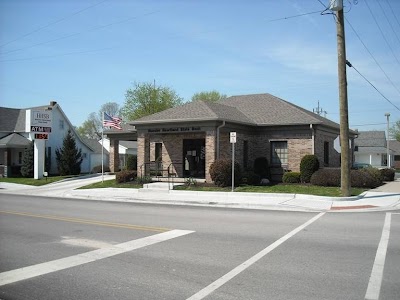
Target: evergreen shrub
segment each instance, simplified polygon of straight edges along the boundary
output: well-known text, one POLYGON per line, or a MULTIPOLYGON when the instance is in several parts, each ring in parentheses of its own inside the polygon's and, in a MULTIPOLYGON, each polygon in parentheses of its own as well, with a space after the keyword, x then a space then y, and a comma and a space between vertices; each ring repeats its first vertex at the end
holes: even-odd
POLYGON ((310 182, 311 177, 315 171, 316 172, 319 168, 319 161, 316 155, 305 155, 302 159, 300 165, 301 181, 306 183, 310 182))
POLYGON ((116 175, 116 182, 118 183, 122 183, 134 181, 137 176, 137 172, 132 170, 122 170, 124 171, 117 172, 116 175))
MULTIPOLYGON (((351 170, 350 174, 351 178, 351 187, 366 188, 375 188, 381 185, 382 181, 375 171, 378 169, 372 170, 375 168, 363 168, 365 169, 351 170)), ((312 175, 310 180, 311 184, 319 186, 326 186, 341 187, 341 170, 338 168, 325 168, 317 171, 312 175)))
POLYGON ((29 146, 24 150, 23 156, 21 169, 20 171, 22 176, 28 178, 33 178, 34 176, 34 144, 32 141, 29 146))
POLYGON ((395 171, 396 170, 387 168, 385 169, 381 169, 380 171, 382 178, 383 181, 394 181, 395 175, 395 171))
POLYGON ((284 183, 300 183, 301 181, 300 176, 300 172, 286 172, 283 174, 282 181, 284 183))
MULTIPOLYGON (((211 178, 216 185, 222 187, 230 186, 232 183, 232 161, 227 159, 221 159, 215 161, 210 167, 210 174, 211 178)), ((240 165, 235 161, 235 166, 234 183, 237 187, 241 182, 242 177, 240 165)))
POLYGON ((255 159, 253 166, 254 173, 258 175, 261 179, 264 178, 270 179, 270 169, 268 159, 265 157, 259 157, 255 159))
POLYGON ((137 170, 137 155, 128 155, 127 158, 127 170, 137 170))
POLYGON ((242 183, 249 185, 255 185, 253 186, 259 185, 261 181, 261 177, 253 171, 251 170, 244 172, 242 178, 242 183))
POLYGON ((73 135, 71 130, 68 131, 63 141, 63 145, 61 149, 57 148, 55 152, 56 156, 57 165, 60 176, 71 175, 76 175, 80 174, 81 168, 81 164, 83 159, 81 149, 77 149, 75 139, 73 135))

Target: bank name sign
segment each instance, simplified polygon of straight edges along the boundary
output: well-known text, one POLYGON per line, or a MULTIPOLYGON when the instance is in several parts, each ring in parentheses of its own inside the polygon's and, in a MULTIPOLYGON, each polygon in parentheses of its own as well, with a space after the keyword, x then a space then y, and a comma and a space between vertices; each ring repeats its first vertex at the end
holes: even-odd
POLYGON ((148 129, 148 132, 151 133, 168 133, 181 132, 200 131, 201 131, 201 127, 197 127, 194 126, 190 127, 176 127, 162 128, 148 129))
POLYGON ((44 132, 49 133, 51 132, 52 122, 52 111, 50 110, 31 110, 31 117, 30 126, 31 132, 44 132))

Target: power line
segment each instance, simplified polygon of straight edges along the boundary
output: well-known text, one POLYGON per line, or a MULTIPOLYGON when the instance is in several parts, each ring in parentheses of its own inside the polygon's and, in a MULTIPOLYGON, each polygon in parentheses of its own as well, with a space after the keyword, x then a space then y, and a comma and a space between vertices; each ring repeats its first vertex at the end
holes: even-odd
MULTIPOLYGON (((363 41, 360 36, 347 18, 346 17, 346 21, 357 37, 364 47, 371 57, 375 62, 380 69, 391 84, 397 91, 400 95, 400 90, 395 86, 393 82, 388 75, 384 70, 371 52, 363 41)), ((322 2, 321 0, 317 0, 320 4, 326 8, 326 7, 322 2)))
POLYGON ((384 39, 387 45, 391 51, 393 56, 399 65, 400 65, 400 61, 398 59, 389 43, 384 34, 383 31, 379 25, 369 5, 367 0, 365 0, 366 5, 372 16, 375 22, 375 23, 380 31, 382 36, 384 39))
POLYGON ((400 43, 400 40, 395 29, 393 27, 390 21, 385 12, 385 10, 384 10, 380 1, 377 1, 377 2, 379 5, 387 21, 391 28, 399 43, 400 43))
POLYGON ((367 78, 363 75, 348 61, 346 61, 347 66, 351 67, 362 77, 378 92, 381 96, 391 104, 398 110, 400 111, 400 108, 398 107, 386 97, 370 82, 367 78))
POLYGON ((390 8, 395 19, 398 25, 400 26, 400 23, 398 19, 397 18, 396 14, 395 14, 393 9, 389 1, 387 0, 386 1, 387 3, 390 8))
POLYGON ((145 14, 139 15, 125 19, 107 24, 105 25, 96 26, 87 30, 80 32, 75 33, 66 35, 58 38, 43 42, 32 45, 25 47, 12 50, 5 52, 1 52, 0 55, 8 54, 14 52, 27 49, 46 44, 64 39, 65 39, 79 35, 83 33, 88 32, 94 31, 108 27, 118 24, 124 23, 138 18, 141 17, 150 15, 158 12, 161 10, 157 10, 145 14))
MULTIPOLYGON (((25 61, 38 59, 51 58, 70 55, 77 54, 88 53, 106 50, 118 48, 121 48, 116 46, 117 47, 104 48, 85 51, 72 52, 55 55, 47 56, 30 57, 26 58, 16 59, 12 59, 0 60, 0 62, 12 62, 25 61)), ((266 23, 274 22, 279 21, 285 20, 293 18, 305 16, 318 13, 321 13, 321 11, 312 11, 314 12, 305 13, 284 17, 273 19, 267 20, 266 23)), ((106 24, 108 25, 99 26, 99 28, 96 27, 96 29, 102 28, 113 25, 119 23, 126 22, 128 19, 120 21, 114 23, 106 24)), ((77 33, 69 36, 58 38, 57 40, 79 34, 81 33, 77 33)), ((215 32, 218 30, 214 30, 212 31, 208 31, 200 33, 201 34, 213 32, 215 32)), ((168 38, 170 39, 179 38, 179 36, 175 36, 168 38)), ((152 14, 157 12, 159 11, 154 11, 147 14, 152 14)), ((105 0, 102 2, 106 1, 108 0, 105 0)), ((136 18, 138 17, 133 17, 136 18)), ((129 18, 132 19, 134 18, 129 18)), ((48 42, 43 42, 46 43, 48 42)))
POLYGON ((119 46, 117 47, 110 47, 97 49, 84 51, 79 51, 66 53, 54 55, 42 56, 26 58, 18 59, 0 60, 0 62, 11 62, 24 61, 31 60, 48 58, 52 58, 66 56, 78 54, 82 54, 98 52, 102 51, 111 50, 116 48, 120 48, 119 46))
POLYGON ((27 33, 20 36, 4 44, 0 45, 0 47, 3 47, 9 44, 21 39, 38 32, 44 29, 61 22, 65 20, 83 12, 89 9, 99 5, 110 0, 103 0, 95 4, 89 6, 76 12, 59 19, 53 22, 51 22, 45 25, 27 33))
POLYGON ((377 60, 368 48, 359 35, 350 22, 346 19, 346 20, 348 24, 355 34, 364 47, 371 57, 375 62, 380 69, 391 84, 397 91, 400 95, 400 90, 395 86, 393 82, 388 75, 381 66, 377 60))

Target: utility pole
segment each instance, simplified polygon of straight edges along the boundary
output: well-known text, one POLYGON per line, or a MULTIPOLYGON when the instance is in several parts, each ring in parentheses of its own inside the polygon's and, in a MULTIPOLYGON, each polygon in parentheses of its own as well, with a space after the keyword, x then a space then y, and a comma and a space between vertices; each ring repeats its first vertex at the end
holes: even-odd
POLYGON ((344 17, 342 1, 340 0, 341 4, 338 6, 336 14, 337 18, 337 40, 338 62, 339 97, 340 107, 340 132, 341 154, 341 189, 342 195, 346 197, 350 195, 351 184, 350 177, 350 158, 349 135, 348 106, 347 84, 346 65, 345 35, 344 24, 344 17))
POLYGON ((387 168, 390 168, 391 167, 390 158, 389 140, 389 121, 390 113, 385 113, 385 115, 387 118, 387 168))

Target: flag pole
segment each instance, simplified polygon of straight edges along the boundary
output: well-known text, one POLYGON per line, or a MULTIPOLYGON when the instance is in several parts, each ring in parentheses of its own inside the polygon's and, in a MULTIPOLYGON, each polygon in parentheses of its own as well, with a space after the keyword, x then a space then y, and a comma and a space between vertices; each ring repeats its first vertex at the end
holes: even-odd
POLYGON ((102 183, 104 183, 104 111, 102 114, 102 120, 103 118, 102 123, 102 183))

